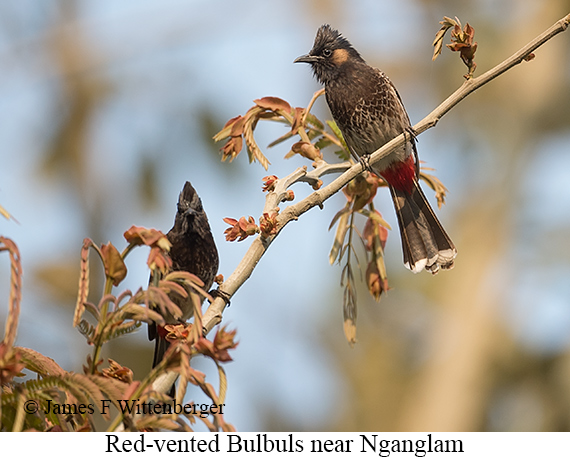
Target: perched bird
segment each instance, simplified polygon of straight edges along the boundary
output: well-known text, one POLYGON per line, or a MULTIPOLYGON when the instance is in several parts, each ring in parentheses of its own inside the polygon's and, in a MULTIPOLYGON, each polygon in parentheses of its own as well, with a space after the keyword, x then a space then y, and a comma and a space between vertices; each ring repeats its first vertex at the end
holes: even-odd
POLYGON ((415 273, 425 269, 435 274, 439 269, 452 269, 457 251, 426 199, 418 183, 419 169, 413 133, 409 118, 396 88, 382 71, 369 66, 347 39, 328 25, 323 25, 318 30, 312 50, 306 55, 301 56, 294 61, 309 63, 318 81, 324 84, 327 104, 353 156, 363 159, 403 132, 409 132, 410 140, 403 146, 372 165, 372 170, 388 183, 397 215, 401 235, 404 261, 405 265, 415 273))
MULTIPOLYGON (((201 200, 190 182, 186 182, 184 188, 180 194, 174 224, 170 231, 166 235, 171 244, 171 248, 169 254, 173 264, 173 271, 186 271, 195 275, 204 282, 204 290, 208 291, 212 285, 218 270, 219 260, 218 253, 201 200)), ((153 369, 161 360, 168 347, 164 331, 154 323, 148 326, 149 340, 156 339, 153 363, 153 369)), ((193 305, 190 298, 183 299, 178 296, 171 296, 172 301, 181 309, 183 316, 179 319, 174 318, 170 313, 164 317, 166 324, 175 324, 184 323, 193 313, 193 305)))

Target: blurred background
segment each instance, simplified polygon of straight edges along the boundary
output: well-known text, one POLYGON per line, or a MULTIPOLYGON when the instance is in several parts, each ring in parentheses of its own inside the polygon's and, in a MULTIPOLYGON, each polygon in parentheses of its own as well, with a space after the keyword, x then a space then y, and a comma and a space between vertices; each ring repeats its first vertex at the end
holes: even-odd
MULTIPOLYGON (((90 349, 71 325, 79 272, 79 253, 84 236, 124 248, 123 232, 134 224, 168 231, 173 222, 178 194, 189 179, 202 197, 221 256, 220 272, 229 277, 250 243, 225 243, 223 217, 259 216, 264 202, 261 178, 271 173, 282 177, 307 162, 299 157, 284 161, 290 143, 265 151, 272 163, 268 172, 241 155, 232 163, 220 163, 219 147, 210 140, 229 118, 245 112, 256 98, 272 95, 304 107, 318 86, 307 65, 293 65, 294 58, 310 50, 317 27, 326 22, 339 29, 372 65, 382 68, 397 86, 414 124, 462 84, 466 67, 449 50, 433 63, 431 42, 443 16, 456 16, 475 27, 477 76, 507 57, 570 12, 569 0, 477 0, 462 3, 451 0, 356 1, 292 0, 287 1, 151 0, 50 1, 20 0, 0 5, 0 203, 19 223, 0 218, 0 233, 19 243, 24 270, 24 291, 17 344, 38 350, 69 370, 79 371, 90 349)), ((242 431, 570 431, 570 31, 541 46, 532 62, 520 65, 465 100, 419 139, 420 156, 449 189, 448 203, 438 213, 459 250, 455 269, 433 277, 426 273, 414 275, 403 267, 399 235, 391 233, 386 248, 390 290, 377 304, 363 288, 359 291, 358 345, 350 349, 343 336, 340 266, 327 263, 334 233, 326 231, 333 216, 345 202, 340 194, 285 228, 225 312, 224 323, 237 330, 240 343, 227 370, 229 382, 225 419, 242 431)), ((151 365, 152 347, 144 330, 113 342, 104 355, 134 368, 136 376, 143 377, 151 365)), ((145 248, 128 257, 129 274, 124 285, 134 291, 148 282, 145 248)), ((8 256, 0 257, 0 322, 6 319, 9 278, 8 256)), ((280 125, 259 125, 257 139, 262 148, 286 131, 280 125)), ((376 205, 394 229, 397 225, 388 192, 380 192, 376 205)), ((100 274, 93 261, 92 300, 100 293, 100 274)), ((199 360, 197 365, 217 387, 216 370, 199 360)), ((324 99, 314 109, 321 118, 330 117, 324 99)), ((300 183, 293 188, 298 200, 311 191, 300 183)), ((186 400, 204 400, 191 389, 186 400)))

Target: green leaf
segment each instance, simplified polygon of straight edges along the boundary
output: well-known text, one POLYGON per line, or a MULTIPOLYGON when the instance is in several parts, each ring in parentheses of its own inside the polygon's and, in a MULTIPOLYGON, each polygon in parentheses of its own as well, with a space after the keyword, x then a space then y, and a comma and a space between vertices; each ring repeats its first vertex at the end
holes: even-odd
POLYGON ((350 160, 350 155, 344 150, 337 150, 333 152, 339 159, 343 161, 347 161, 350 160))
POLYGON ((314 114, 310 113, 306 115, 306 122, 311 125, 320 130, 324 130, 324 126, 323 124, 314 114))
POLYGON ((315 144, 315 147, 319 148, 321 150, 326 147, 332 144, 333 144, 332 140, 324 136, 320 138, 319 139, 315 144))
POLYGON ((266 147, 271 148, 291 138, 295 135, 296 135, 296 132, 290 131, 287 132, 287 133, 282 136, 278 138, 272 142, 266 147))
POLYGON ((331 120, 327 120, 327 124, 331 129, 336 137, 338 138, 342 145, 345 151, 335 151, 335 154, 342 160, 349 160, 350 156, 350 150, 347 145, 342 134, 342 133, 335 122, 331 120))

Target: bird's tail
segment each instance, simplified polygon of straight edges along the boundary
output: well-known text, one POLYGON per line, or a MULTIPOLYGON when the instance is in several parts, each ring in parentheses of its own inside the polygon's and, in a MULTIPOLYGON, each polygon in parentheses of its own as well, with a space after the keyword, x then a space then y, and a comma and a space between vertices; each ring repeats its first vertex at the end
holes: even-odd
POLYGON ((169 344, 165 338, 156 335, 154 352, 152 368, 156 367, 162 360, 166 351, 168 350, 169 344))
POLYGON ((434 274, 441 269, 452 269, 457 252, 454 245, 434 213, 418 183, 414 179, 414 185, 410 193, 390 187, 397 215, 402 242, 403 254, 405 266, 415 273, 419 272, 424 268, 434 274))
MULTIPOLYGON (((170 344, 164 337, 159 334, 157 323, 149 324, 149 340, 155 339, 155 345, 152 368, 155 368, 162 360, 166 351, 168 350, 170 344)), ((168 394, 170 397, 174 398, 175 394, 175 387, 173 384, 168 394)))

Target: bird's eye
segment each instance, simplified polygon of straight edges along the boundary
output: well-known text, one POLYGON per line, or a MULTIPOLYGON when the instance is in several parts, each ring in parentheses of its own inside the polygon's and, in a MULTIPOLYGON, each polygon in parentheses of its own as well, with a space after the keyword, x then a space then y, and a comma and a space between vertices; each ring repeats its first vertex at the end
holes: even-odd
POLYGON ((331 56, 332 54, 332 50, 327 48, 326 48, 322 51, 322 55, 327 58, 331 56))

